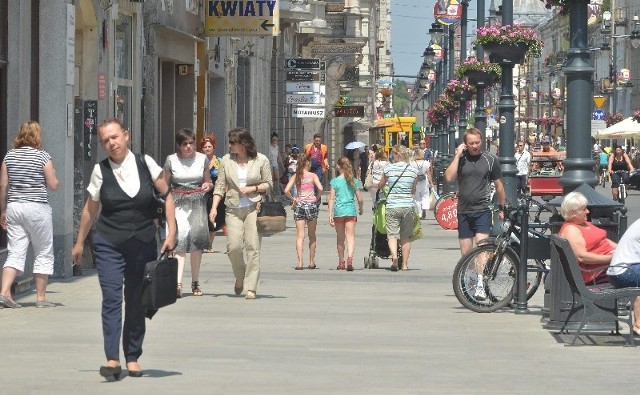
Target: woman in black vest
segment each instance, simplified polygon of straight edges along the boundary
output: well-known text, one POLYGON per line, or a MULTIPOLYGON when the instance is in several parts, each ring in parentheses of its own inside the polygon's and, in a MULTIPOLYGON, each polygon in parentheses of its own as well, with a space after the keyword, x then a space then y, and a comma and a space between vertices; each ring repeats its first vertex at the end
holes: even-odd
POLYGON ((104 120, 98 127, 100 142, 109 157, 94 166, 88 188, 89 196, 83 210, 77 238, 72 253, 74 264, 81 264, 85 239, 98 212, 101 212, 92 239, 96 266, 103 297, 102 306, 102 320, 104 343, 107 365, 100 368, 100 373, 103 377, 117 380, 120 376, 119 345, 121 335, 129 377, 142 377, 142 371, 137 361, 142 353, 142 345, 145 333, 145 313, 141 304, 141 289, 146 262, 156 259, 157 254, 154 187, 165 196, 168 233, 160 251, 174 248, 176 234, 174 200, 162 175, 162 170, 152 158, 133 154, 128 148, 129 133, 117 118, 104 120), (125 308, 124 328, 122 324, 122 306, 123 284, 125 308))

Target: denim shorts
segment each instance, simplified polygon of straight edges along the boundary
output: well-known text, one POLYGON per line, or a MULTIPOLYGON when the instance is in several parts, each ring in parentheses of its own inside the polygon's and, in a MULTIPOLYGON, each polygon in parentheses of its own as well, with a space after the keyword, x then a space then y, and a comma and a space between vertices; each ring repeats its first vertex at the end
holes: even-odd
POLYGON ((635 264, 628 267, 625 271, 620 274, 616 276, 608 276, 610 283, 616 288, 636 287, 640 286, 640 264, 635 264))
POLYGON ((298 202, 294 207, 293 212, 295 221, 312 221, 317 220, 318 216, 319 209, 315 202, 298 202))
POLYGON ((474 213, 462 213, 458 212, 458 235, 459 239, 464 239, 473 238, 477 233, 490 234, 492 230, 492 224, 491 211, 490 210, 474 213))

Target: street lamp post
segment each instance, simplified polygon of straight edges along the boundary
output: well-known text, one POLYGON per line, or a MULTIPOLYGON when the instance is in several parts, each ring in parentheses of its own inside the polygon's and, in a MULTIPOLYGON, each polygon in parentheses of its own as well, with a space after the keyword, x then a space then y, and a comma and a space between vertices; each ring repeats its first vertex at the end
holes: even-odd
MULTIPOLYGON (((482 87, 478 87, 476 99, 476 105, 474 118, 475 120, 475 127, 480 130, 482 143, 484 147, 486 140, 486 133, 487 121, 485 105, 485 88, 483 85, 482 87)), ((477 0, 477 28, 484 27, 485 23, 485 0, 477 0)), ((481 45, 476 48, 476 57, 481 63, 484 59, 484 51, 481 45)))
MULTIPOLYGON (((466 58, 467 54, 467 24, 468 10, 469 0, 461 0, 460 4, 462 8, 461 23, 461 34, 460 57, 460 64, 462 64, 466 58)), ((459 112, 459 121, 458 125, 459 135, 461 139, 467 128, 467 119, 466 100, 461 100, 461 104, 459 112)))
MULTIPOLYGON (((514 117, 515 105, 513 93, 513 63, 502 63, 502 68, 500 101, 498 105, 499 113, 499 150, 501 167, 507 202, 510 204, 516 204, 516 178, 517 170, 515 165, 514 150, 514 117)), ((502 5, 502 26, 513 25, 513 0, 503 0, 502 5)))
MULTIPOLYGON (((454 25, 452 24, 447 26, 448 30, 448 48, 447 55, 446 59, 448 63, 448 79, 453 79, 455 74, 455 62, 453 57, 455 48, 454 44, 455 32, 454 25)), ((450 158, 454 155, 456 146, 455 135, 456 131, 455 120, 455 114, 451 112, 449 123, 449 130, 448 128, 449 135, 448 154, 450 158)))
POLYGON ((567 60, 563 70, 567 80, 567 102, 566 106, 567 122, 567 158, 564 162, 564 171, 560 181, 563 187, 563 193, 568 193, 584 183, 594 186, 598 183, 593 170, 593 160, 591 156, 590 134, 591 126, 591 104, 593 93, 591 81, 594 70, 590 63, 590 52, 587 45, 588 0, 572 0, 570 4, 569 18, 570 34, 570 47, 567 54, 567 60))

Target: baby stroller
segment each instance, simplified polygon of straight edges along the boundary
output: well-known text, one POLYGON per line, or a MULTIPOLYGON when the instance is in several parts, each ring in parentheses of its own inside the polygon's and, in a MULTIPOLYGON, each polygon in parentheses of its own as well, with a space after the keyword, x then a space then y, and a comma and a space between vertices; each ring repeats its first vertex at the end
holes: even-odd
MULTIPOLYGON (((386 222, 385 218, 387 189, 386 186, 384 190, 378 190, 376 194, 376 200, 373 211, 373 222, 369 256, 364 258, 364 267, 372 269, 379 268, 378 258, 387 259, 391 258, 391 252, 388 245, 388 241, 386 231, 386 222)), ((402 261, 401 247, 399 242, 398 245, 398 262, 402 261)))

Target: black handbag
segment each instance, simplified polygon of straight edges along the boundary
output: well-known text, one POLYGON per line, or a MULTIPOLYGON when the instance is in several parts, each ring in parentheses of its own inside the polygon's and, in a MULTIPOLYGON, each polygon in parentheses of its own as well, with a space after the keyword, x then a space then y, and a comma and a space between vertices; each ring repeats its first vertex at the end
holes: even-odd
MULTIPOLYGON (((154 199, 155 218, 160 219, 158 220, 164 221, 166 217, 165 216, 165 195, 163 195, 153 187, 154 199)), ((136 154, 142 166, 146 169, 150 176, 151 176, 150 170, 149 170, 143 155, 141 154, 136 154)))
POLYGON ((156 310, 176 302, 177 296, 176 290, 177 282, 178 263, 176 257, 168 257, 168 251, 165 251, 157 260, 146 263, 142 289, 142 307, 146 310, 156 310))
POLYGON ((286 230, 286 211, 283 204, 280 202, 273 202, 269 201, 260 203, 260 209, 257 215, 257 228, 259 233, 264 234, 272 234, 282 232, 286 230))

